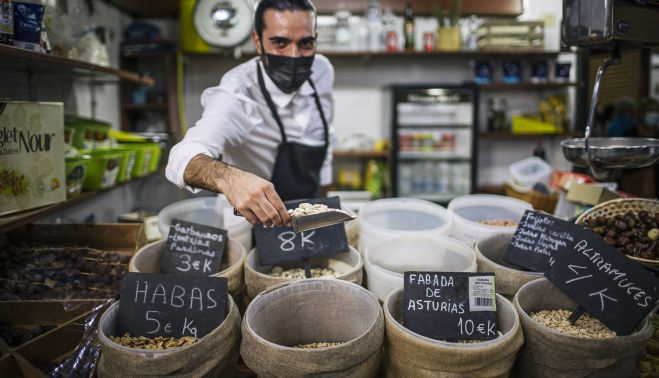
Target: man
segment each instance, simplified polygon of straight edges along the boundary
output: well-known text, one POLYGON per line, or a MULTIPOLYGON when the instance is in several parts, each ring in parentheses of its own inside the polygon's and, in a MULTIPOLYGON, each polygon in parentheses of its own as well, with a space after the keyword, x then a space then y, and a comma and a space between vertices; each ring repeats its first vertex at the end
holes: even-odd
POLYGON ((309 0, 261 0, 255 11, 252 38, 259 56, 227 72, 218 86, 206 89, 200 97, 204 111, 201 119, 187 133, 184 139, 172 148, 166 172, 167 178, 179 187, 194 191, 200 188, 225 194, 229 202, 252 224, 261 223, 267 226, 280 226, 290 224, 290 219, 282 200, 315 197, 320 186, 331 182, 331 157, 328 125, 332 117, 333 101, 331 91, 334 79, 333 67, 325 57, 315 54, 316 42, 316 10, 309 0))

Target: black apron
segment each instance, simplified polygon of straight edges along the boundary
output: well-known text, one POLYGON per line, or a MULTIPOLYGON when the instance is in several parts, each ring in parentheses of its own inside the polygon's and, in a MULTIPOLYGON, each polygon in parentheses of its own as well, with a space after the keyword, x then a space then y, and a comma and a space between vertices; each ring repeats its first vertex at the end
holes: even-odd
POLYGON ((309 146, 287 141, 285 130, 272 99, 266 88, 261 70, 257 61, 257 69, 258 81, 261 91, 280 130, 282 141, 278 148, 271 179, 278 194, 283 201, 298 199, 314 198, 318 196, 320 180, 320 172, 326 156, 329 143, 328 127, 315 86, 310 78, 308 81, 312 88, 316 106, 320 114, 324 129, 324 145, 319 147, 309 146))

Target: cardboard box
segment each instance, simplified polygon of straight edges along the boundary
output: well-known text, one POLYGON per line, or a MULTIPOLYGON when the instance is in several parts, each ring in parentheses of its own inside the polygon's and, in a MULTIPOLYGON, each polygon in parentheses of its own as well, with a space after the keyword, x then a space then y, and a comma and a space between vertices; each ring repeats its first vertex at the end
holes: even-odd
POLYGON ((567 200, 571 202, 589 205, 596 205, 603 202, 621 197, 622 196, 606 188, 605 186, 597 184, 585 184, 573 183, 570 187, 567 194, 567 200))
POLYGON ((66 196, 64 149, 64 120, 62 103, 13 102, 0 102, 0 215, 30 209, 64 201, 66 196))
MULTIPOLYGON (((55 247, 68 246, 83 246, 104 251, 111 251, 130 257, 140 248, 146 244, 146 238, 141 224, 98 224, 94 225, 78 224, 63 225, 35 224, 15 229, 6 234, 9 243, 14 244, 28 243, 33 244, 43 244, 55 247)), ((63 303, 71 303, 74 301, 68 300, 63 303)), ((107 296, 114 296, 110 292, 107 296)))

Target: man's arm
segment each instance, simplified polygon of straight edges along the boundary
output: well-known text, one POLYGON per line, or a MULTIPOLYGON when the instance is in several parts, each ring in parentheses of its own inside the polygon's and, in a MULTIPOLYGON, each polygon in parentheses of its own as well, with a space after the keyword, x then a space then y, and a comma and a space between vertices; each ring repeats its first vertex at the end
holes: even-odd
POLYGON ((281 226, 290 224, 290 218, 284 205, 274 188, 272 183, 253 174, 242 170, 234 166, 215 160, 204 154, 199 154, 192 158, 185 169, 183 177, 186 184, 191 186, 225 194, 229 202, 252 224, 260 223, 271 226, 281 226))

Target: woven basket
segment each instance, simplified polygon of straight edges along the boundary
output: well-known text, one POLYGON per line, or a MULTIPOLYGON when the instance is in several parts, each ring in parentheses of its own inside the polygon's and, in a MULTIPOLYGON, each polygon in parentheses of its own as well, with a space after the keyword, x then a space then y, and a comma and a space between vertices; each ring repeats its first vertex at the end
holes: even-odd
MULTIPOLYGON (((636 215, 643 210, 653 214, 659 211, 659 201, 650 199, 634 198, 620 198, 604 202, 590 209, 579 216, 575 223, 577 224, 584 225, 587 221, 601 216, 604 217, 612 217, 619 214, 624 214, 630 211, 636 215)), ((650 260, 627 255, 629 258, 645 264, 655 265, 659 265, 659 260, 650 260)))
POLYGON ((504 185, 505 195, 509 197, 520 199, 531 204, 535 210, 542 210, 550 214, 554 213, 559 197, 559 193, 547 194, 533 190, 522 191, 514 187, 510 182, 505 182, 504 185))

